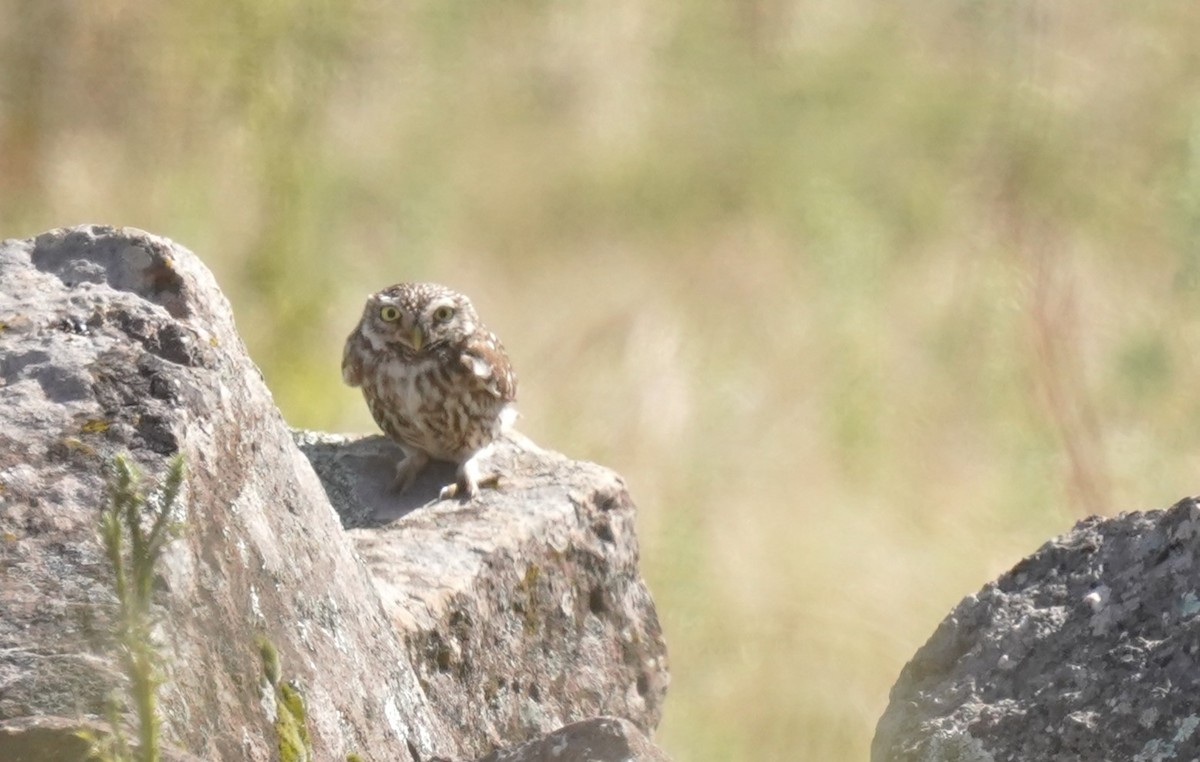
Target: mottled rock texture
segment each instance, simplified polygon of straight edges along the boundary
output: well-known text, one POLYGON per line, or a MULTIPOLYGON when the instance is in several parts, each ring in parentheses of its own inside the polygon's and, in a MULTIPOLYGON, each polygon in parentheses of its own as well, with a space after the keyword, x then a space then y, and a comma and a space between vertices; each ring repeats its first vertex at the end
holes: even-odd
POLYGON ((658 723, 668 679, 665 648, 652 601, 638 573, 633 505, 621 479, 609 470, 541 450, 518 435, 502 444, 493 460, 501 473, 510 475, 469 503, 442 501, 413 509, 436 498, 439 486, 453 480, 452 468, 432 469, 400 499, 387 489, 401 450, 383 437, 352 438, 302 433, 297 438, 315 466, 371 573, 396 631, 402 635, 422 686, 439 716, 452 721, 465 754, 476 755, 559 728, 566 723, 600 715, 626 717, 648 734, 658 723))
POLYGON ((387 441, 299 435, 325 483, 294 441, 235 331, 228 303, 198 258, 169 241, 137 230, 83 226, 0 243, 0 760, 42 739, 51 758, 70 760, 71 726, 94 726, 109 691, 123 680, 112 639, 115 598, 97 530, 107 464, 123 451, 154 477, 172 454, 183 453, 189 470, 182 504, 186 533, 168 548, 156 586, 157 637, 165 657, 161 710, 164 736, 176 753, 223 761, 276 759, 273 691, 263 678, 257 636, 266 636, 278 650, 284 679, 295 680, 305 696, 316 760, 340 760, 353 750, 369 760, 469 759, 601 713, 615 714, 648 731, 658 720, 667 679, 661 633, 648 595, 637 574, 632 505, 619 479, 606 470, 546 453, 519 439, 500 450, 508 477, 477 501, 428 504, 449 472, 433 469, 404 501, 382 491, 398 455, 387 441))
POLYGON ((136 230, 89 227, 51 231, 34 239, 0 243, 0 650, 0 723, 32 715, 72 717, 101 714, 103 698, 121 680, 110 638, 114 598, 97 531, 105 468, 115 453, 128 451, 149 475, 162 472, 166 456, 182 451, 188 466, 185 536, 169 547, 160 579, 160 637, 167 657, 162 720, 167 739, 208 760, 269 760, 275 755, 269 701, 265 701, 256 636, 263 634, 276 644, 286 677, 299 680, 308 699, 314 749, 322 759, 340 759, 349 751, 371 749, 382 758, 398 759, 413 745, 426 755, 456 752, 454 738, 434 715, 361 563, 236 333, 228 305, 208 270, 192 254, 166 240, 136 230))
POLYGON ((1124 514, 1112 519, 1090 518, 1079 523, 1072 531, 1045 544, 1004 576, 961 602, 903 671, 877 728, 871 758, 877 762, 1011 762, 1041 760, 1062 762, 1200 760, 1200 503, 1189 498, 1167 510, 1124 514))

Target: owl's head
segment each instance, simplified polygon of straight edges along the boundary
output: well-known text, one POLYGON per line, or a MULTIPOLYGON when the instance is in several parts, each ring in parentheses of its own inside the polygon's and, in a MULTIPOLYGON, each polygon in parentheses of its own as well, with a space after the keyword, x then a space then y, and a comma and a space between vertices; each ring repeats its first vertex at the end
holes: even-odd
POLYGON ((361 323, 362 334, 378 350, 399 346, 416 355, 443 346, 461 343, 476 330, 479 322, 473 307, 466 296, 440 285, 428 283, 401 283, 371 295, 366 302, 361 323))

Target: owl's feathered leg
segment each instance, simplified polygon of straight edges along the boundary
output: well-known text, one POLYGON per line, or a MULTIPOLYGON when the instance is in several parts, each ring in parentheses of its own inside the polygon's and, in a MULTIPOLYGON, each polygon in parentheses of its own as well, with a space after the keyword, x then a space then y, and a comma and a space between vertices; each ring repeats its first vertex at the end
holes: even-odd
POLYGON ((429 457, 424 451, 402 446, 405 453, 405 458, 397 463, 395 478, 391 488, 398 493, 403 493, 410 487, 429 461, 429 457))
POLYGON ((499 475, 494 473, 485 474, 482 470, 482 465, 491 454, 494 447, 494 441, 476 451, 460 463, 456 473, 456 482, 443 487, 439 494, 439 499, 450 499, 460 495, 464 496, 468 500, 473 499, 478 493, 481 487, 490 486, 494 487, 499 481, 499 475))

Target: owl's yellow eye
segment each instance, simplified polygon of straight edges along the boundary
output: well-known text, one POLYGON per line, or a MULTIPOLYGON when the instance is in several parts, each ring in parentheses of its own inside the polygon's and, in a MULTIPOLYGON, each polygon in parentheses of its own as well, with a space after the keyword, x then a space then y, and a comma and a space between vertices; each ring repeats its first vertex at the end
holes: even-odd
POLYGON ((434 320, 438 322, 447 322, 453 317, 454 313, 453 307, 445 306, 441 306, 434 311, 433 316, 434 320))
POLYGON ((401 313, 397 307, 390 305, 385 305, 380 310, 379 314, 382 320, 389 322, 393 322, 399 319, 401 313))

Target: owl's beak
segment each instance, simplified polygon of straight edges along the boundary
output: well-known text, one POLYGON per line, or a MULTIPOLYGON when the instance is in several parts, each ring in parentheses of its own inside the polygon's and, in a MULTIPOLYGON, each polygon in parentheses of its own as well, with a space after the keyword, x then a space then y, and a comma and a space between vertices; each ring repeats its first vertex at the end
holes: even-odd
POLYGON ((419 352, 422 347, 424 342, 421 327, 414 325, 410 334, 410 344, 414 351, 419 352))

